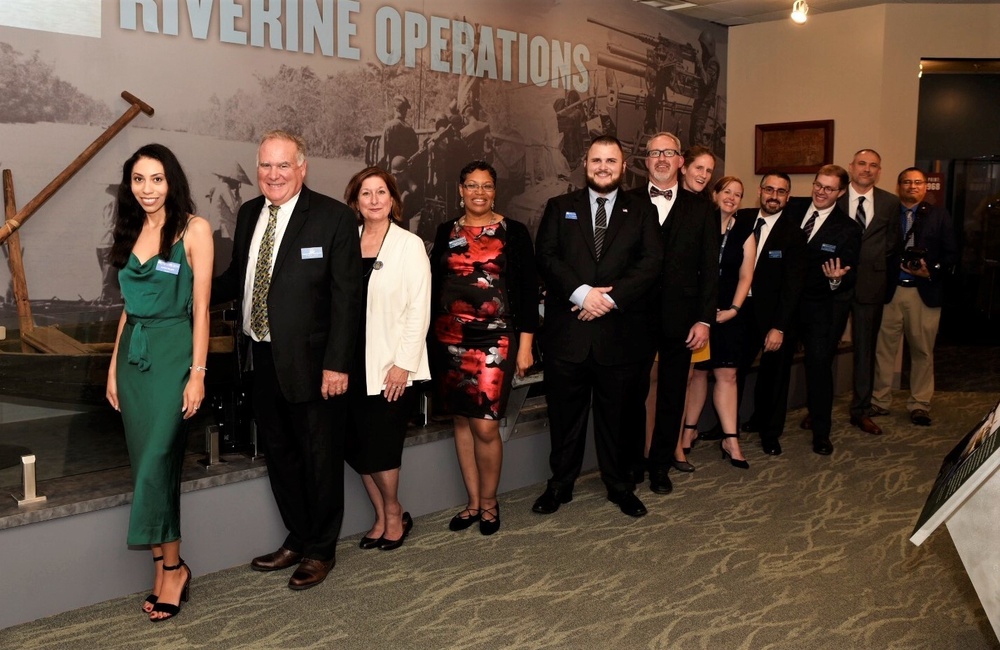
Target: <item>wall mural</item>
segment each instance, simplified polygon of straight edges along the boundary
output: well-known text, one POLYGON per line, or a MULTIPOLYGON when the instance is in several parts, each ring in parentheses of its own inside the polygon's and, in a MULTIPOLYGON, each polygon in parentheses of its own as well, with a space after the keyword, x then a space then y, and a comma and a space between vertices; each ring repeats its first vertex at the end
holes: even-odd
MULTIPOLYGON (((154 116, 139 116, 39 211, 20 231, 27 279, 36 324, 116 319, 121 309, 115 274, 106 264, 115 194, 123 161, 140 145, 157 141, 174 149, 189 176, 199 212, 216 230, 217 271, 227 266, 238 204, 256 196, 255 147, 262 132, 278 127, 301 133, 310 145, 308 186, 339 198, 349 177, 367 163, 391 169, 404 192, 406 227, 430 241, 438 223, 457 215, 457 170, 474 158, 485 158, 499 170, 497 211, 527 224, 533 233, 547 199, 585 184, 581 160, 588 139, 603 132, 616 135, 627 145, 628 185, 644 182, 641 147, 645 134, 667 129, 679 135, 684 145, 705 144, 722 156, 725 144, 726 30, 721 26, 678 17, 633 2, 512 0, 508 2, 444 1, 367 3, 339 0, 211 0, 200 2, 173 0, 49 0, 45 3, 12 0, 0 14, 0 165, 12 171, 18 207, 23 206, 128 107, 118 96, 125 89, 155 108, 154 116)), ((0 274, 0 324, 17 328, 5 248, 0 274)))

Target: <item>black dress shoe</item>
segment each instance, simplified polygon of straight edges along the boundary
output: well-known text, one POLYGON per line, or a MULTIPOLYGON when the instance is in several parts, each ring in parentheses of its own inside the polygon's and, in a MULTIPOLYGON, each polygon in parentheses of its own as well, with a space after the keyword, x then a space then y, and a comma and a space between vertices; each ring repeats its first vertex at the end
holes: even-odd
POLYGON ((910 412, 911 421, 914 425, 921 426, 930 426, 932 422, 928 412, 923 409, 915 409, 910 412))
POLYGON ((293 590, 304 590, 316 586, 325 580, 329 572, 335 564, 335 560, 331 559, 327 561, 308 558, 304 558, 301 562, 289 580, 288 587, 293 590))
POLYGON ((254 558, 251 562, 251 568, 257 571, 272 571, 284 569, 299 564, 302 558, 302 553, 294 552, 282 546, 277 551, 254 558))
POLYGON ((640 517, 647 514, 647 510, 638 497, 633 492, 625 491, 609 491, 608 496, 608 500, 619 506, 622 513, 634 517, 640 517))
POLYGON ((410 513, 404 512, 402 516, 403 530, 402 536, 396 540, 391 540, 383 536, 379 545, 379 549, 385 551, 394 550, 402 546, 413 526, 413 521, 410 513))
POLYGON ((830 455, 833 451, 833 446, 829 438, 822 438, 814 439, 813 444, 813 451, 818 454, 823 455, 830 455))
POLYGON ((568 503, 572 501, 572 493, 555 489, 551 487, 547 487, 545 491, 534 503, 532 507, 533 512, 541 514, 551 514, 556 512, 562 504, 568 503))
POLYGON ((477 509, 470 509, 468 508, 455 515, 448 524, 451 531, 458 531, 465 530, 479 520, 481 515, 481 510, 477 509))
POLYGON ((761 447, 765 454, 773 456, 778 456, 782 454, 782 449, 778 440, 774 439, 761 439, 761 447))
POLYGON ((669 494, 673 491, 673 487, 666 470, 657 470, 650 473, 650 489, 653 493, 664 495, 669 494))

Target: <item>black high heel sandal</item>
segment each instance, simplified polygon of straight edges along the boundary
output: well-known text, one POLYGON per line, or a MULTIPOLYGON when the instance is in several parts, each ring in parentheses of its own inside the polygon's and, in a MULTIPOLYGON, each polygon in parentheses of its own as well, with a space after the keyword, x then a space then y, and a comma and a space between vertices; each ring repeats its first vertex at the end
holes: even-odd
MULTIPOLYGON (((691 452, 691 450, 699 438, 697 434, 694 439, 692 439, 690 447, 683 447, 684 454, 687 454, 691 452)), ((697 433, 698 425, 696 424, 692 425, 688 424, 683 424, 683 430, 695 430, 697 433)))
MULTIPOLYGON (((158 595, 150 593, 145 599, 140 608, 144 613, 149 614, 153 611, 153 607, 158 602, 158 595), (151 607, 147 610, 145 606, 147 603, 151 607)), ((159 556, 154 556, 153 559, 154 564, 163 561, 163 555, 159 556)))
MULTIPOLYGON (((726 459, 728 458, 732 466, 742 469, 749 469, 750 466, 748 461, 735 459, 732 456, 723 446, 724 440, 720 442, 720 449, 722 453, 722 459, 726 459)), ((723 438, 739 438, 739 434, 734 434, 724 433, 723 438)))
POLYGON ((175 605, 167 603, 159 602, 155 604, 151 613, 165 613, 167 616, 156 618, 150 618, 150 622, 161 622, 177 616, 181 608, 180 602, 186 602, 189 600, 189 590, 192 574, 184 561, 181 559, 177 565, 171 566, 164 565, 164 571, 175 571, 184 568, 187 573, 187 578, 182 589, 179 603, 175 605))

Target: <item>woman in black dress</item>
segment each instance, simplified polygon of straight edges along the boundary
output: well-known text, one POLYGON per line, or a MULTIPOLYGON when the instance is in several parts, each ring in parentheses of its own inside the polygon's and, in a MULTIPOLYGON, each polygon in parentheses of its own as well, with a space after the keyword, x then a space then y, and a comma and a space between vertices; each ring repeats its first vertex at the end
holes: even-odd
MULTIPOLYGON (((720 271, 716 324, 712 326, 710 340, 711 360, 696 363, 689 387, 684 422, 684 434, 692 430, 697 437, 697 424, 707 397, 708 371, 712 371, 715 378, 713 399, 724 437, 721 444, 723 458, 728 458, 733 466, 744 469, 750 468, 740 448, 737 431, 738 415, 736 368, 740 353, 740 335, 739 310, 747 296, 751 285, 756 255, 756 240, 753 234, 754 218, 737 219, 736 214, 743 196, 743 184, 736 176, 724 176, 713 187, 713 199, 717 206, 720 219, 720 271)), ((688 442, 683 435, 681 441, 688 442)))
POLYGON ((488 536, 499 530, 500 520, 496 493, 500 477, 503 451, 499 425, 505 411, 513 374, 523 375, 533 364, 532 343, 538 320, 538 283, 531 240, 526 226, 493 212, 497 175, 494 167, 483 161, 474 161, 461 169, 459 190, 464 215, 439 226, 432 251, 434 374, 443 410, 454 416, 456 450, 468 496, 467 506, 450 521, 451 530, 463 530, 478 521, 481 533, 488 536))
POLYGON ((423 240, 400 226, 402 201, 393 177, 379 167, 367 167, 349 180, 344 200, 358 215, 364 283, 363 292, 365 308, 361 320, 354 364, 350 374, 348 393, 350 414, 344 459, 360 474, 375 511, 376 521, 358 545, 364 549, 392 550, 401 547, 413 524, 412 518, 402 508, 397 495, 403 447, 409 417, 417 395, 412 383, 430 378, 426 341, 430 317, 430 268, 423 240))

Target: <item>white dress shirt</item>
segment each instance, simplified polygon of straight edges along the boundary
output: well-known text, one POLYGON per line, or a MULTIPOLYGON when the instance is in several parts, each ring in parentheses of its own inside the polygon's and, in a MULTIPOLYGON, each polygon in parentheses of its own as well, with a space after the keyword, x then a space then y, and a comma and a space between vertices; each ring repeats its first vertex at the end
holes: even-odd
MULTIPOLYGON (((252 337, 254 341, 270 342, 270 331, 263 339, 259 339, 250 329, 253 289, 260 246, 266 229, 270 213, 269 208, 270 202, 266 200, 257 221, 251 240, 244 288, 243 311, 243 323, 244 333, 252 337)), ((300 194, 300 192, 279 207, 276 224, 275 237, 270 264, 270 268, 273 273, 274 261, 279 250, 282 238, 300 194)))

